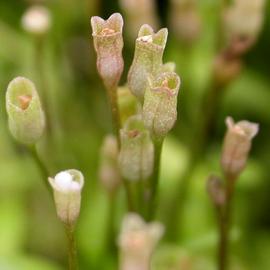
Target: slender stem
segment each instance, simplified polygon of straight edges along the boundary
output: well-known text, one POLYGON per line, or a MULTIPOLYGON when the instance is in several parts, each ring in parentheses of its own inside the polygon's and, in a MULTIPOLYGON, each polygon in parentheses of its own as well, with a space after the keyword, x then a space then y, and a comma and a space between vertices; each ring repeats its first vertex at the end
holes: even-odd
POLYGON ((121 144, 120 137, 120 133, 121 123, 120 118, 118 105, 117 98, 117 87, 113 89, 110 89, 106 88, 107 92, 107 96, 109 101, 111 112, 112 119, 113 125, 114 133, 117 139, 118 147, 119 149, 121 144))
POLYGON ((77 252, 75 238, 74 227, 68 224, 66 226, 65 224, 65 229, 67 237, 68 243, 68 247, 69 265, 69 270, 76 270, 78 269, 77 260, 77 252))
POLYGON ((136 210, 136 202, 133 195, 133 192, 131 183, 127 180, 123 178, 122 181, 123 179, 123 184, 124 186, 127 199, 128 209, 129 212, 135 212, 136 210))
POLYGON ((229 236, 230 226, 232 202, 234 187, 234 180, 230 179, 226 179, 226 192, 225 196, 226 196, 225 204, 220 214, 219 223, 219 229, 220 237, 219 241, 218 260, 218 269, 221 270, 226 270, 228 266, 229 243, 229 236))
POLYGON ((188 164, 183 175, 176 188, 171 200, 168 205, 166 214, 167 218, 165 219, 167 222, 167 234, 168 238, 172 240, 176 238, 176 237, 181 238, 181 228, 179 228, 179 224, 175 221, 175 213, 177 213, 178 219, 176 220, 182 220, 185 203, 186 198, 190 187, 190 179, 192 175, 195 168, 202 157, 209 139, 209 135, 212 133, 214 126, 214 121, 222 96, 224 88, 220 88, 220 86, 212 79, 209 90, 205 92, 201 105, 202 109, 197 112, 201 115, 198 115, 195 125, 195 131, 192 137, 190 148, 190 157, 188 161, 188 164), (204 111, 203 115, 200 111, 204 111))
POLYGON ((196 161, 189 161, 189 162, 181 180, 177 186, 177 187, 174 192, 171 199, 168 203, 167 207, 166 208, 165 218, 163 219, 168 223, 166 224, 167 238, 170 240, 176 240, 176 238, 181 238, 182 229, 181 224, 182 226, 182 223, 178 224, 178 220, 182 220, 183 214, 184 214, 185 204, 186 199, 190 186, 190 180, 193 173, 193 171, 196 165, 196 161), (176 217, 176 212, 177 214, 177 220, 176 217))
POLYGON ((35 69, 37 73, 38 79, 38 83, 41 95, 45 113, 46 117, 46 122, 48 134, 51 135, 52 129, 52 124, 50 114, 49 102, 48 97, 48 86, 47 81, 45 77, 44 70, 44 42, 44 37, 37 37, 35 41, 35 69))
POLYGON ((109 200, 109 207, 108 211, 109 211, 108 215, 107 230, 107 243, 108 249, 109 249, 111 253, 113 251, 116 255, 117 247, 116 249, 115 238, 115 218, 117 207, 116 209, 117 203, 117 191, 110 193, 108 198, 109 200))
POLYGON ((150 179, 150 186, 148 200, 149 209, 148 210, 147 217, 145 217, 149 220, 153 219, 152 218, 155 214, 156 208, 157 192, 159 180, 160 166, 162 147, 163 143, 163 139, 159 139, 153 138, 154 148, 154 160, 153 173, 150 179))
MULTIPOLYGON (((117 86, 115 87, 110 89, 107 87, 105 87, 107 92, 107 96, 110 106, 112 119, 113 125, 114 133, 117 139, 118 148, 119 150, 121 146, 120 133, 121 124, 119 112, 117 94, 117 86)), ((125 179, 123 179, 123 182, 127 197, 127 199, 129 211, 135 211, 136 206, 135 208, 134 202, 132 198, 132 193, 131 188, 129 182, 125 179)))
POLYGON ((32 158, 35 162, 40 171, 41 175, 42 175, 42 179, 44 183, 51 195, 52 195, 52 190, 50 186, 48 180, 49 175, 50 177, 49 171, 43 162, 40 158, 36 148, 36 146, 29 146, 28 149, 29 153, 30 153, 32 158))

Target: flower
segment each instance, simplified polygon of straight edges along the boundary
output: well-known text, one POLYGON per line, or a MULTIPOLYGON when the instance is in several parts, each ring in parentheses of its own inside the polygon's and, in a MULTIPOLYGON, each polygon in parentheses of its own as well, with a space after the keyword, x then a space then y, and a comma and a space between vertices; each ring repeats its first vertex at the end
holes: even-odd
POLYGON ((101 149, 101 156, 99 174, 100 179, 104 187, 109 193, 113 193, 117 188, 120 185, 121 181, 120 173, 118 167, 118 152, 117 141, 115 137, 111 135, 107 135, 104 139, 101 149))
POLYGON ((225 27, 227 31, 228 36, 231 37, 237 36, 250 38, 251 39, 256 39, 261 29, 263 23, 264 15, 264 8, 265 0, 234 0, 234 3, 226 10, 224 18, 225 18, 225 27))
POLYGON ((152 25, 155 29, 158 24, 158 21, 156 13, 156 9, 155 0, 120 0, 120 2, 119 3, 125 15, 127 22, 126 27, 127 25, 127 34, 132 40, 137 37, 138 30, 141 26, 142 25, 146 23, 152 25))
POLYGON ((201 32, 201 18, 198 9, 196 1, 192 0, 171 0, 171 4, 169 20, 170 20, 171 28, 173 30, 176 37, 179 38, 188 43, 194 42, 199 36, 201 32))
POLYGON ((155 247, 162 236, 164 231, 163 225, 157 222, 145 223, 143 219, 138 215, 134 213, 129 213, 124 219, 122 223, 122 227, 120 235, 118 241, 118 245, 120 248, 121 257, 120 262, 120 270, 148 270, 149 268, 151 257, 155 247))
POLYGON ((136 41, 135 51, 133 61, 128 74, 128 84, 129 88, 134 95, 142 102, 143 102, 144 95, 147 84, 148 77, 151 75, 156 75, 162 68, 162 60, 163 54, 167 40, 168 30, 164 28, 155 33, 150 25, 145 24, 140 28, 139 32, 138 37, 136 41))
POLYGON ((94 45, 97 55, 97 68, 100 75, 104 82, 105 86, 109 89, 113 89, 117 87, 119 81, 123 71, 124 64, 122 55, 123 43, 122 31, 123 25, 123 19, 120 13, 113 13, 107 20, 103 20, 101 17, 95 16, 91 18, 91 23, 93 32, 92 36, 93 36, 94 45))
POLYGON ((165 72, 155 77, 149 78, 148 86, 146 89, 143 107, 143 120, 146 128, 148 128, 151 134, 155 138, 162 138, 170 131, 174 124, 177 118, 177 98, 179 90, 180 84, 180 79, 176 73, 172 72, 165 72))
POLYGON ((61 221, 67 225, 74 226, 80 212, 81 198, 81 193, 84 183, 84 178, 81 172, 74 169, 69 169, 71 170, 66 170, 58 173, 54 178, 49 177, 48 180, 53 189, 54 199, 56 207, 57 214, 61 221))
POLYGON ((51 18, 49 10, 45 7, 37 5, 29 8, 25 13, 22 18, 22 25, 25 30, 26 31, 33 34, 38 35, 42 35, 48 32, 49 29, 51 25, 51 18))
POLYGON ((33 144, 37 143, 41 136, 43 135, 45 127, 45 117, 38 94, 36 90, 35 86, 29 79, 22 77, 17 77, 10 82, 7 89, 6 96, 6 108, 8 116, 9 128, 11 133, 15 139, 22 143, 27 144, 33 144))
POLYGON ((225 136, 224 141, 221 162, 222 168, 225 174, 229 177, 235 178, 241 173, 245 166, 251 147, 252 139, 255 137, 259 130, 259 125, 245 120, 235 123, 231 117, 227 117, 226 120, 227 128, 227 132, 225 136))
POLYGON ((154 155, 154 149, 152 141, 151 141, 149 132, 144 127, 143 122, 140 115, 136 115, 129 118, 126 122, 124 128, 120 131, 121 139, 121 147, 118 160, 120 172, 124 178, 131 181, 135 181, 144 180, 148 178, 151 174, 153 169, 154 155))

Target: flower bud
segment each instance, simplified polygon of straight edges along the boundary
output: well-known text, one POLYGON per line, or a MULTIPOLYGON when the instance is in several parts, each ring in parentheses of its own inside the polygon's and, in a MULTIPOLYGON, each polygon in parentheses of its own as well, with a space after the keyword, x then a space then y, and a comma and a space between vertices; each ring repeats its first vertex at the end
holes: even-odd
POLYGON ((99 176, 102 183, 104 187, 108 192, 109 193, 114 193, 116 189, 117 189, 121 182, 121 179, 118 167, 118 149, 117 142, 114 136, 110 135, 109 135, 107 136, 106 136, 103 142, 101 149, 101 156, 100 163, 99 176))
POLYGON ((224 205, 225 201, 225 192, 223 184, 220 178, 216 176, 212 175, 211 175, 208 180, 207 183, 207 190, 210 197, 213 203, 218 207, 220 207, 224 205))
POLYGON ((38 6, 33 6, 28 9, 25 13, 22 18, 22 25, 25 31, 35 35, 43 35, 47 33, 51 25, 51 17, 49 11, 46 7, 40 6, 36 5, 38 6))
POLYGON ((229 83, 233 80, 239 75, 241 71, 242 65, 241 59, 238 58, 238 57, 231 59, 226 58, 226 55, 222 54, 217 56, 214 62, 214 68, 213 73, 215 81, 218 85, 223 86, 229 83))
POLYGON ((132 93, 142 102, 144 97, 145 89, 147 85, 147 80, 150 75, 155 75, 161 70, 162 66, 162 60, 163 54, 167 40, 168 31, 165 27, 156 33, 155 34, 151 26, 144 24, 140 29, 136 43, 134 57, 133 62, 130 68, 128 76, 128 85, 132 93))
POLYGON ((153 0, 121 0, 120 3, 121 6, 125 15, 127 22, 126 27, 127 25, 127 33, 129 37, 133 40, 136 36, 140 27, 144 24, 146 23, 153 26, 155 28, 157 28, 158 24, 158 18, 157 20, 155 1, 153 0))
POLYGON ((42 109, 39 97, 34 84, 29 80, 25 78, 21 77, 17 77, 9 83, 6 94, 6 107, 8 116, 9 128, 14 138, 20 142, 26 144, 35 144, 40 138, 44 132, 45 126, 45 118, 44 113, 42 109))
POLYGON ((264 15, 264 8, 265 0, 234 0, 234 3, 226 10, 224 18, 225 24, 225 29, 230 39, 236 36, 245 37, 253 39, 256 39, 261 29, 263 23, 264 15))
POLYGON ((120 235, 118 241, 118 245, 120 249, 120 270, 150 270, 151 257, 154 250, 158 242, 162 236, 164 231, 163 225, 157 222, 153 222, 148 224, 144 222, 140 216, 136 214, 130 213, 124 218, 120 235))
POLYGON ((81 172, 77 170, 71 169, 64 171, 60 172, 53 178, 48 178, 49 182, 53 189, 54 199, 56 207, 57 214, 59 218, 64 224, 74 226, 78 217, 80 212, 81 198, 81 191, 83 187, 84 183, 84 178, 81 172))
POLYGON ((143 120, 145 125, 149 130, 152 136, 156 138, 162 138, 170 131, 174 124, 177 118, 177 98, 179 90, 180 84, 180 79, 176 73, 172 72, 166 72, 168 73, 163 73, 158 76, 154 78, 150 78, 147 89, 146 89, 143 107, 143 120))
POLYGON ((145 180, 151 175, 153 168, 154 151, 153 144, 150 138, 150 134, 144 127, 141 117, 138 115, 129 118, 126 122, 124 128, 120 131, 121 139, 121 147, 119 155, 119 165, 120 171, 123 177, 128 180, 133 181, 145 180))
POLYGON ((229 177, 235 178, 241 173, 245 166, 251 147, 251 142, 254 137, 258 132, 259 128, 258 124, 249 122, 244 120, 239 122, 235 123, 231 117, 227 117, 226 120, 227 128, 227 132, 224 139, 223 150, 222 154, 221 163, 224 173, 229 177))
POLYGON ((126 86, 122 87, 118 87, 118 93, 117 91, 118 97, 118 103, 120 114, 121 119, 121 123, 124 123, 129 117, 138 113, 140 109, 140 105, 138 101, 126 86))
POLYGON ((101 17, 95 16, 91 18, 91 23, 93 32, 92 36, 93 36, 94 45, 97 55, 97 68, 100 75, 105 85, 109 89, 113 89, 117 86, 123 71, 124 62, 122 57, 123 41, 122 33, 123 23, 123 19, 120 13, 115 13, 106 20, 103 20, 101 17))

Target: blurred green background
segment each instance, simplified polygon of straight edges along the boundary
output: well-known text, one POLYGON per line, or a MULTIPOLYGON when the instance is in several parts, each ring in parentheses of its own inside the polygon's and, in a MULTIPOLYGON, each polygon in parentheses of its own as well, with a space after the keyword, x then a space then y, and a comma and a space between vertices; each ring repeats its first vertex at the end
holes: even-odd
MULTIPOLYGON (((82 199, 82 207, 77 233, 80 269, 116 269, 117 253, 106 247, 106 233, 110 206, 107 195, 98 180, 99 149, 103 138, 111 129, 110 117, 103 86, 96 71, 95 58, 91 35, 90 16, 96 15, 107 17, 114 12, 123 12, 117 0, 50 0, 44 1, 24 0, 0 0, 0 207, 0 270, 7 270, 41 270, 66 269, 66 242, 62 226, 56 217, 54 205, 42 183, 38 168, 23 147, 16 143, 9 134, 5 109, 5 91, 10 80, 17 76, 25 76, 34 81, 38 87, 40 70, 44 76, 55 138, 48 148, 40 146, 43 159, 53 174, 63 169, 76 168, 84 173, 86 181, 82 199), (38 59, 36 55, 36 40, 22 29, 21 18, 26 9, 34 3, 41 3, 48 7, 51 13, 52 25, 38 59)), ((205 187, 207 176, 212 172, 220 173, 219 160, 225 127, 224 120, 228 114, 238 120, 245 119, 260 123, 260 131, 254 142, 247 168, 238 181, 235 199, 234 220, 231 237, 233 269, 260 270, 270 269, 270 185, 269 176, 270 154, 270 3, 266 1, 264 26, 255 45, 243 58, 244 64, 242 72, 225 90, 215 112, 213 127, 199 162, 193 171, 182 218, 178 220, 174 212, 175 229, 182 225, 182 237, 169 240, 165 235, 154 257, 154 269, 197 269, 208 270, 215 269, 217 234, 214 210, 207 195, 205 187)), ((182 81, 179 99, 179 117, 175 128, 166 139, 162 159, 159 214, 158 219, 165 221, 166 203, 181 180, 190 152, 190 142, 197 119, 199 105, 208 86, 218 35, 220 0, 205 0, 197 1, 202 24, 199 37, 193 42, 187 43, 179 38, 170 26, 170 1, 160 0, 157 4, 157 14, 160 27, 169 27, 169 38, 165 54, 165 61, 174 61, 182 81)), ((126 30, 124 52, 125 70, 122 80, 123 84, 133 56, 134 40, 130 39, 126 30)), ((118 195, 115 230, 119 232, 119 224, 126 208, 123 190, 118 195)))

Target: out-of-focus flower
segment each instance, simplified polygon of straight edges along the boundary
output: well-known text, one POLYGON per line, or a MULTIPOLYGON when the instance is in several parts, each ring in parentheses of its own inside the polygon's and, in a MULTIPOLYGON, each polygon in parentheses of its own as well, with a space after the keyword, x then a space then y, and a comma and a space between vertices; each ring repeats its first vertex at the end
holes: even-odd
POLYGON ((47 33, 51 25, 51 16, 49 11, 46 7, 37 5, 38 6, 33 6, 28 9, 25 13, 22 18, 22 25, 25 31, 35 35, 42 35, 47 33))
POLYGON ((171 0, 171 7, 170 11, 171 11, 169 18, 170 18, 171 27, 174 32, 176 37, 188 43, 192 42, 198 38, 200 34, 201 30, 201 19, 196 5, 196 1, 192 0, 171 0))
POLYGON ((226 199, 225 196, 225 192, 223 184, 220 178, 216 176, 212 175, 211 175, 208 180, 207 183, 207 190, 210 197, 213 203, 218 207, 220 207, 224 205, 226 199))
POLYGON ((125 15, 127 22, 127 35, 131 38, 129 39, 134 39, 136 36, 141 26, 142 25, 146 23, 153 26, 155 30, 158 26, 157 11, 154 0, 121 0, 120 3, 121 6, 125 15))
POLYGON ((120 13, 113 13, 107 20, 103 20, 101 17, 95 16, 91 18, 91 22, 93 33, 94 46, 97 54, 97 68, 100 75, 105 85, 109 89, 115 89, 117 86, 123 71, 124 64, 122 55, 123 43, 122 31, 123 25, 123 19, 120 13))
POLYGON ((143 107, 143 120, 146 128, 148 128, 152 136, 156 138, 162 138, 170 131, 174 124, 177 118, 177 98, 179 90, 180 84, 180 79, 176 73, 172 72, 166 72, 168 73, 163 73, 156 77, 149 79, 148 87, 146 89, 143 107))
POLYGON ((132 181, 145 180, 151 175, 153 168, 154 150, 152 140, 151 142, 149 131, 145 129, 141 116, 137 115, 129 118, 126 122, 123 129, 120 131, 121 137, 121 147, 119 155, 119 168, 122 175, 125 179, 132 181))
POLYGON ((224 139, 223 149, 221 161, 222 168, 225 174, 226 175, 234 179, 241 173, 245 166, 251 147, 252 139, 255 137, 259 130, 258 124, 247 121, 242 121, 235 123, 231 117, 227 117, 226 120, 227 128, 227 132, 224 139))
POLYGON ((150 270, 151 257, 154 250, 158 242, 162 236, 164 229, 161 223, 155 222, 149 223, 145 223, 140 216, 136 214, 130 213, 124 218, 120 235, 118 241, 121 256, 120 261, 120 270, 150 270))
POLYGON ((118 167, 118 149, 117 142, 114 136, 110 135, 109 135, 107 136, 106 136, 103 142, 101 149, 101 155, 99 172, 99 176, 102 183, 104 187, 108 192, 108 193, 113 194, 118 187, 120 185, 121 181, 120 173, 118 167))
POLYGON ((168 29, 164 28, 155 33, 150 25, 143 25, 140 29, 136 43, 134 56, 132 65, 131 65, 128 76, 128 84, 129 88, 134 95, 142 102, 143 102, 144 95, 147 84, 148 77, 151 75, 155 75, 161 70, 162 66, 162 59, 165 47, 167 41, 168 29))
POLYGON ((34 84, 30 80, 23 77, 17 77, 10 82, 7 89, 6 96, 6 108, 8 116, 9 128, 11 132, 15 139, 22 143, 27 144, 33 144, 37 143, 41 136, 43 135, 45 127, 45 116, 41 104, 39 97, 34 84))
POLYGON ((241 71, 242 65, 242 61, 238 58, 228 59, 225 54, 221 54, 216 57, 216 58, 214 62, 214 68, 213 73, 215 81, 217 84, 222 86, 227 84, 228 83, 229 83, 239 75, 241 71))
POLYGON ((234 3, 230 6, 229 6, 225 12, 224 20, 225 22, 225 29, 230 39, 237 37, 244 37, 252 40, 256 39, 262 27, 264 16, 264 8, 265 0, 234 0, 234 3))
POLYGON ((74 226, 78 217, 80 212, 81 198, 81 193, 84 183, 84 178, 81 172, 74 169, 64 171, 60 172, 53 178, 49 177, 48 180, 53 189, 54 199, 56 207, 57 214, 60 220, 65 224, 69 226, 74 226))

